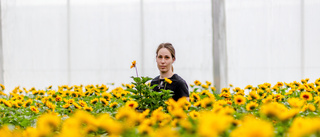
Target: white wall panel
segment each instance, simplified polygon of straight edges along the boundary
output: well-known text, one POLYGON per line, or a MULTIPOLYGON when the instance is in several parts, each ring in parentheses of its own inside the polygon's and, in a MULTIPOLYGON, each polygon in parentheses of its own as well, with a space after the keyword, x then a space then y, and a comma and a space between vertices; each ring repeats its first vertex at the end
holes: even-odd
POLYGON ((71 60, 71 84, 98 84, 115 82, 119 84, 124 83, 128 83, 132 81, 130 77, 136 74, 134 70, 130 69, 131 63, 133 60, 137 60, 139 68, 141 65, 139 61, 141 53, 140 47, 141 43, 140 30, 140 0, 122 1, 114 1, 110 0, 108 1, 96 0, 92 1, 82 0, 71 0, 70 5, 70 28, 71 54, 70 52, 71 60))
POLYGON ((65 59, 67 55, 66 50, 66 9, 64 0, 48 0, 44 1, 40 0, 2 0, 1 3, 3 47, 4 55, 4 83, 7 88, 7 92, 11 91, 15 86, 21 86, 29 88, 33 86, 39 88, 43 88, 51 85, 60 85, 66 83, 66 63, 65 59))
MULTIPOLYGON (((29 88, 33 87, 42 88, 50 85, 75 84, 102 84, 114 82, 118 85, 131 82, 130 76, 135 76, 135 70, 130 68, 131 62, 136 59, 139 75, 153 77, 159 75, 155 59, 156 47, 163 42, 171 42, 176 49, 176 61, 174 65, 174 72, 180 75, 190 84, 196 79, 213 81, 212 40, 212 13, 210 0, 116 0, 70 0, 69 6, 66 0, 1 0, 3 53, 4 83, 8 92, 18 85, 29 88)), ((289 82, 309 77, 311 81, 320 77, 320 66, 317 62, 320 56, 318 53, 320 46, 320 14, 319 8, 320 4, 319 0, 304 0, 304 6, 301 10, 301 0, 225 0, 226 10, 226 25, 228 65, 228 79, 230 83, 243 88, 249 84, 255 85, 267 82, 274 84, 279 81, 289 82)))
POLYGON ((293 0, 289 2, 285 0, 270 1, 264 0, 246 0, 240 1, 232 0, 226 2, 227 32, 227 43, 229 74, 229 83, 233 84, 242 88, 249 84, 255 85, 267 82, 274 84, 278 81, 283 81, 290 82, 296 80, 300 80, 301 76, 301 54, 300 50, 301 46, 301 35, 300 0, 293 0))

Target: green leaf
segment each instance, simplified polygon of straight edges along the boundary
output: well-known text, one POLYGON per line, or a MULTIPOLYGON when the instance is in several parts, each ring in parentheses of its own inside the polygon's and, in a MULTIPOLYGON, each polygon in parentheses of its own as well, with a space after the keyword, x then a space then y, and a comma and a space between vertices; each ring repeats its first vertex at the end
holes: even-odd
POLYGON ((133 77, 134 81, 137 83, 141 83, 141 78, 139 77, 133 77))
POLYGON ((19 124, 23 127, 25 127, 30 126, 30 122, 31 123, 28 119, 22 119, 21 123, 19 124))
POLYGON ((148 81, 153 79, 149 77, 148 77, 142 77, 142 83, 146 83, 148 81))
POLYGON ((138 91, 133 89, 126 89, 126 91, 128 91, 132 93, 137 94, 138 91))

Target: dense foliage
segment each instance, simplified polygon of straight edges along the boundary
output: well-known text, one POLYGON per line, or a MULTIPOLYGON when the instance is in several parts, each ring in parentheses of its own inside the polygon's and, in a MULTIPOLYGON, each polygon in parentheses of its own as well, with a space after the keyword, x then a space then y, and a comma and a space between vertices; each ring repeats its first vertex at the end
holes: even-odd
POLYGON ((197 80, 191 86, 189 102, 186 98, 182 98, 177 102, 171 99, 157 98, 158 94, 153 92, 147 82, 150 78, 134 77, 134 82, 130 84, 123 84, 123 86, 110 89, 105 85, 89 85, 59 86, 57 90, 53 89, 51 86, 43 90, 34 88, 28 89, 17 87, 8 94, 4 93, 5 87, 1 84, 0 101, 0 122, 1 126, 0 133, 1 136, 100 136, 240 136, 319 136, 320 127, 319 108, 320 78, 313 82, 308 82, 308 79, 304 79, 299 82, 295 82, 287 83, 279 82, 273 86, 269 83, 264 83, 257 86, 253 86, 249 85, 242 89, 231 85, 217 93, 211 83, 207 81, 203 84, 197 80), (137 111, 137 108, 146 108, 142 111, 137 111), (146 98, 139 98, 149 96, 152 100, 146 98))

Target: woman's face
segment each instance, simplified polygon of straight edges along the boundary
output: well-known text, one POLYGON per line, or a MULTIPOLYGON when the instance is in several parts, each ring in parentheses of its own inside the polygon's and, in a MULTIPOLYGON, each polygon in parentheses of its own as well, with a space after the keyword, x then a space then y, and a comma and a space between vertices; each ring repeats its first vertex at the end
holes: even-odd
POLYGON ((158 52, 158 54, 156 60, 158 68, 161 73, 165 73, 171 70, 172 64, 175 60, 176 59, 172 58, 172 56, 170 52, 167 48, 161 48, 158 52))

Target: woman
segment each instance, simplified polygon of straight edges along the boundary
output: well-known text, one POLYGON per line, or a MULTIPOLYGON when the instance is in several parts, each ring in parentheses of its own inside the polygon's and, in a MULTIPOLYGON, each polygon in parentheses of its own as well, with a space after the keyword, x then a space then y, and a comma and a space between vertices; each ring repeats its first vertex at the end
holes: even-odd
POLYGON ((160 75, 154 78, 151 82, 151 86, 155 85, 153 84, 159 84, 152 90, 160 92, 160 89, 171 90, 175 93, 174 94, 172 98, 177 101, 179 98, 183 97, 187 97, 187 101, 189 96, 188 86, 184 79, 183 79, 178 75, 173 73, 173 68, 172 64, 173 64, 176 58, 175 57, 175 50, 171 43, 161 43, 158 47, 156 53, 156 58, 157 66, 160 72, 160 75), (172 82, 171 84, 165 82, 165 78, 169 78, 172 82))

